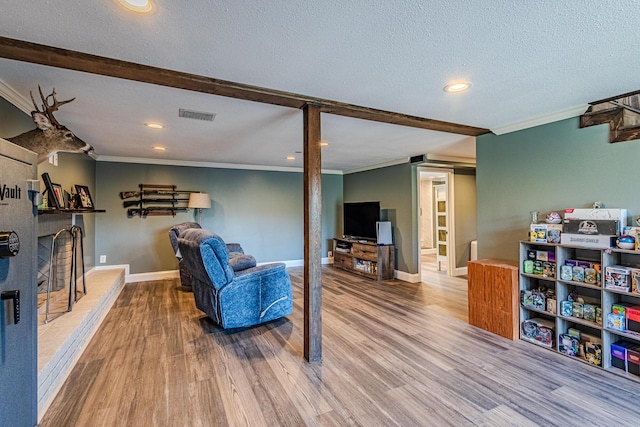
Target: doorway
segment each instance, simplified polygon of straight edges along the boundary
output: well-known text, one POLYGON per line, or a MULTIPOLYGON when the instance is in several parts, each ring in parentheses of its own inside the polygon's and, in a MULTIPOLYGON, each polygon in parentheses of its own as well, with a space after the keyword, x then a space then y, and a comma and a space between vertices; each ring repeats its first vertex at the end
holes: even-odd
POLYGON ((451 244, 453 236, 453 217, 450 204, 451 196, 452 171, 448 169, 419 167, 418 172, 419 189, 418 226, 419 232, 420 258, 419 267, 421 278, 424 273, 437 273, 449 276, 454 270, 451 265, 455 257, 455 245, 451 244))

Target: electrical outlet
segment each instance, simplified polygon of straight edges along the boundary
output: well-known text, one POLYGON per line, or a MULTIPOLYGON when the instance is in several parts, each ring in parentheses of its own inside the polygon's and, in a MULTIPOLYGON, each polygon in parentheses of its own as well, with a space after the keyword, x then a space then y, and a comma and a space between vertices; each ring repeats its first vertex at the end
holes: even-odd
POLYGON ((333 251, 328 251, 328 257, 331 258, 333 257, 333 251))
POLYGON ((106 255, 100 255, 100 263, 104 264, 105 262, 106 264, 106 255))

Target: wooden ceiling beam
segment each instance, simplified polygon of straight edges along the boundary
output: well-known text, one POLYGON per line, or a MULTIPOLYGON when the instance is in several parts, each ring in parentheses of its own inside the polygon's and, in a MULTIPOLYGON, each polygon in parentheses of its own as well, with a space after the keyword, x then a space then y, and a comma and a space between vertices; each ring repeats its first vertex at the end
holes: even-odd
POLYGON ((621 98, 624 98, 640 94, 640 90, 636 90, 636 91, 626 93, 607 98, 603 99, 597 101, 589 102, 590 105, 595 105, 607 102, 609 102, 617 100, 621 98))
POLYGON ((320 105, 322 112, 349 117, 430 130, 472 136, 477 136, 489 133, 487 129, 447 122, 365 107, 249 85, 125 61, 3 37, 0 37, 0 57, 20 61, 152 84, 250 101, 299 109, 309 104, 320 105))
POLYGON ((322 105, 322 112, 336 115, 405 126, 443 132, 473 136, 479 136, 490 132, 490 129, 479 128, 471 126, 408 115, 399 113, 365 107, 333 101, 325 100, 317 102, 322 105))

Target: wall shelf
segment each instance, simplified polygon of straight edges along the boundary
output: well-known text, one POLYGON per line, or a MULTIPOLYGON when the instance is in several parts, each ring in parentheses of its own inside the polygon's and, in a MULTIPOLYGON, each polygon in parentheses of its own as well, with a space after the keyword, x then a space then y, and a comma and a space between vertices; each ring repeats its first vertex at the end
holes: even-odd
POLYGON ((46 209, 38 210, 38 215, 57 214, 79 214, 100 213, 105 213, 107 210, 91 209, 65 209, 50 208, 46 209))

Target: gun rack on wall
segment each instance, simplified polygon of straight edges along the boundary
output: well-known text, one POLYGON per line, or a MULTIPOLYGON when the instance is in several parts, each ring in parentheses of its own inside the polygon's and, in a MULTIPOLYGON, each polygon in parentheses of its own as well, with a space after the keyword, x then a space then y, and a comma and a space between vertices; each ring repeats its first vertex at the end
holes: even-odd
POLYGON ((139 190, 133 191, 126 191, 120 192, 120 198, 123 199, 123 208, 127 208, 127 217, 130 218, 138 216, 142 218, 149 216, 174 216, 179 212, 186 212, 188 209, 189 194, 197 191, 182 190, 178 190, 176 185, 161 185, 139 184, 139 190))

